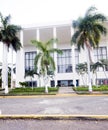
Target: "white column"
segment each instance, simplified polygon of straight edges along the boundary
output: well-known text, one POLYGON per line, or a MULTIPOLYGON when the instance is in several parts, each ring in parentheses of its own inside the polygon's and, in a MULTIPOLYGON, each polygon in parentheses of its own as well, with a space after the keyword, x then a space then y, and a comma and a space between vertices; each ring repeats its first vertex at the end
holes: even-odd
POLYGON ((6 43, 3 43, 3 57, 2 61, 3 59, 2 68, 2 88, 5 88, 5 94, 8 93, 8 47, 6 43))
MULTIPOLYGON (((72 54, 72 66, 73 74, 73 78, 72 76, 74 86, 76 87, 76 79, 75 76, 76 78, 76 74, 75 65, 76 67, 75 60, 75 46, 73 45, 71 46, 72 54)), ((71 38, 74 32, 73 28, 71 26, 71 38)))
MULTIPOLYGON (((54 73, 55 86, 56 88, 57 84, 57 54, 58 53, 54 52, 54 60, 56 69, 54 73)), ((57 39, 56 27, 54 27, 53 30, 53 38, 56 39, 57 39)), ((54 45, 54 48, 57 48, 57 43, 55 41, 54 45)))
POLYGON ((11 44, 11 88, 13 88, 13 48, 11 44))
POLYGON ((24 52, 23 48, 24 50, 23 41, 23 30, 21 30, 20 35, 20 41, 22 45, 22 48, 21 49, 17 51, 16 58, 16 87, 20 87, 19 82, 24 82, 25 66, 24 68, 24 52))
MULTIPOLYGON (((40 34, 39 27, 36 31, 36 40, 39 41, 40 39, 40 34)), ((41 85, 41 80, 40 82, 41 79, 38 75, 38 77, 37 80, 38 78, 37 83, 37 87, 40 87, 41 85)), ((38 68, 37 73, 39 73, 39 67, 40 67, 38 63, 38 68)), ((40 50, 36 49, 38 55, 39 52, 39 51, 40 50)))

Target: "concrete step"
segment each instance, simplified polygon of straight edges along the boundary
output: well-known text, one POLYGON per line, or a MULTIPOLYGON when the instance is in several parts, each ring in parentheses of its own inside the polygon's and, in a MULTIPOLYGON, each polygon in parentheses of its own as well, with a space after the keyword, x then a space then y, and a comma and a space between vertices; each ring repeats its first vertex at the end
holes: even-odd
POLYGON ((59 92, 57 93, 62 94, 64 94, 75 93, 72 88, 73 87, 59 87, 59 92))

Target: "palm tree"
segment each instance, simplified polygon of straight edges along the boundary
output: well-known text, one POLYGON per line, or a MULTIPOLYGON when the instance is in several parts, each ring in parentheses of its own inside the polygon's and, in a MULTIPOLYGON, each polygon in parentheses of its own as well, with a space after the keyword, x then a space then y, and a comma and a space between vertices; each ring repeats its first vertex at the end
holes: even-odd
POLYGON ((4 18, 0 12, 1 27, 0 28, 0 41, 3 42, 3 62, 2 77, 2 88, 5 88, 5 93, 8 93, 8 65, 7 58, 8 52, 8 48, 12 46, 12 48, 16 51, 20 49, 21 48, 21 44, 19 38, 18 39, 17 34, 21 29, 21 27, 19 26, 15 26, 17 25, 10 24, 10 17, 11 19, 10 15, 5 17, 4 18))
POLYGON ((91 78, 90 71, 90 61, 92 64, 91 52, 92 48, 98 47, 101 36, 102 35, 106 35, 107 31, 108 30, 104 27, 103 22, 107 21, 105 16, 101 14, 96 12, 96 8, 94 7, 90 7, 87 11, 84 17, 82 18, 78 18, 78 20, 74 21, 73 22, 73 26, 76 31, 75 32, 72 37, 72 41, 71 39, 72 44, 78 45, 77 46, 79 50, 79 52, 81 48, 85 49, 86 47, 87 55, 87 59, 88 61, 87 60, 88 70, 88 77, 89 91, 92 92, 91 78))
POLYGON ((57 42, 57 39, 53 39, 49 40, 50 41, 44 43, 39 41, 33 40, 31 41, 36 47, 39 51, 40 52, 36 55, 35 60, 35 66, 39 71, 43 78, 44 83, 45 87, 45 92, 48 93, 48 86, 47 86, 49 78, 49 71, 51 71, 52 69, 53 73, 56 68, 55 67, 55 63, 53 57, 52 58, 51 54, 55 53, 53 52, 62 53, 61 50, 53 48, 54 41, 55 42, 57 42))

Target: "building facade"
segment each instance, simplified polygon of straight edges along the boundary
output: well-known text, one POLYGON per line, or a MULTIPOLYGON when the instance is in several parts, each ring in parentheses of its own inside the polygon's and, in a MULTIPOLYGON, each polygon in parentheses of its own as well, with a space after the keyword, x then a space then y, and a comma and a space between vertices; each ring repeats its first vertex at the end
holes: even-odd
MULTIPOLYGON (((87 75, 87 74, 82 75, 78 74, 76 70, 76 66, 77 64, 87 62, 87 58, 86 51, 84 50, 82 50, 79 52, 76 46, 72 45, 71 44, 71 38, 74 32, 74 31, 70 23, 62 24, 63 23, 56 25, 43 26, 31 27, 24 27, 20 34, 20 38, 23 48, 22 46, 21 50, 17 52, 16 59, 16 87, 19 87, 19 82, 23 82, 25 81, 31 86, 30 76, 25 78, 25 71, 34 69, 34 59, 38 51, 34 45, 32 45, 31 40, 38 40, 43 42, 47 42, 49 40, 53 38, 57 38, 58 40, 58 42, 54 44, 54 48, 58 48, 62 50, 63 52, 63 54, 62 55, 55 53, 53 55, 56 67, 56 71, 54 73, 53 79, 52 77, 49 82, 49 86, 72 86, 72 85, 76 86, 83 85, 85 81, 86 83, 88 82, 87 75)), ((99 48, 93 50, 93 51, 92 55, 95 62, 100 60, 101 59, 108 59, 108 36, 104 37, 103 36, 101 42, 100 40, 99 48)), ((96 75, 91 73, 92 77, 92 82, 94 85, 97 81, 99 85, 103 83, 108 84, 108 70, 107 66, 105 70, 104 73, 102 68, 98 69, 97 73, 97 77, 95 76, 96 75)), ((39 86, 39 77, 36 75, 35 75, 32 82, 33 84, 33 86, 39 86)))

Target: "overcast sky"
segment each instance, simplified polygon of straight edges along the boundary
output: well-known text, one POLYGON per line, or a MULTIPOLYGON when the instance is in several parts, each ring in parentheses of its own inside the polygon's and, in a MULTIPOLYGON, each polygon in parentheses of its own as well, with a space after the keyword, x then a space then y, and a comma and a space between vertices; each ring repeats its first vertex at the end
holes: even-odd
MULTIPOLYGON (((78 18, 79 16, 83 16, 86 10, 91 6, 95 6, 99 11, 100 12, 108 16, 108 7, 107 0, 0 0, 0 12, 5 16, 10 14, 12 18, 11 21, 13 23, 19 25, 36 24, 44 24, 62 22, 74 20, 78 18)), ((0 60, 1 62, 2 51, 0 48, 0 60)), ((1 45, 0 47, 1 49, 1 45)))

